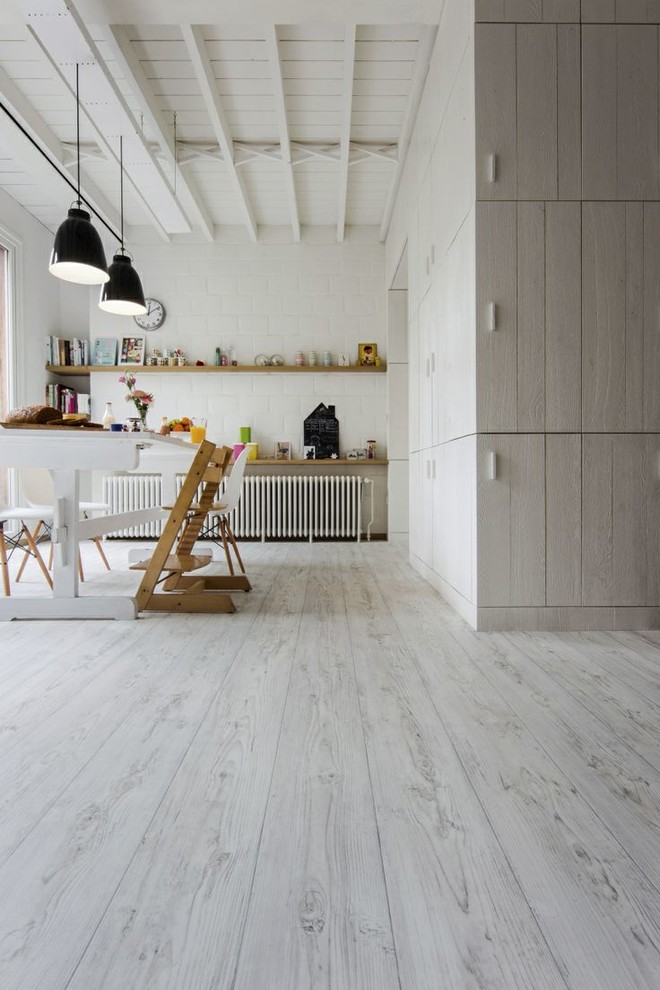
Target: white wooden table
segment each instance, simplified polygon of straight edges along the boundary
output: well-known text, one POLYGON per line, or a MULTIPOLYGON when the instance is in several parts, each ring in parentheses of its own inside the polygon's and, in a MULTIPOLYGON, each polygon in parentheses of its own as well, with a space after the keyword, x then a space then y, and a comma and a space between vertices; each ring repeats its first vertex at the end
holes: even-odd
POLYGON ((155 455, 149 470, 163 470, 164 491, 174 490, 176 470, 185 470, 197 448, 187 444, 150 434, 132 434, 89 430, 1 429, 0 434, 0 466, 20 468, 47 468, 52 475, 54 487, 54 522, 52 536, 54 547, 53 585, 52 596, 0 598, 0 620, 19 618, 96 618, 133 619, 138 615, 133 597, 79 595, 78 570, 77 566, 80 541, 140 523, 163 518, 163 509, 157 507, 85 519, 80 518, 79 479, 82 471, 128 471, 138 469, 143 450, 161 450, 167 460, 160 461, 155 455))

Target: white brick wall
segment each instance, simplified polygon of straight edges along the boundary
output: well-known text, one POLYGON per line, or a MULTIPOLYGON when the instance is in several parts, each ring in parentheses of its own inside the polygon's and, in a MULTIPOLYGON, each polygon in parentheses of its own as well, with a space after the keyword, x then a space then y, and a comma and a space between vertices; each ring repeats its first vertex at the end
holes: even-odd
MULTIPOLYGON (((359 341, 374 341, 386 361, 386 295, 384 285, 384 249, 375 236, 336 244, 334 229, 322 236, 315 230, 313 241, 296 244, 247 243, 241 234, 223 233, 218 242, 205 245, 180 243, 139 248, 131 245, 146 294, 163 300, 168 316, 161 330, 146 334, 148 349, 182 347, 193 364, 197 359, 212 365, 216 347, 235 348, 239 364, 252 365, 257 353, 279 353, 292 365, 297 351, 317 350, 319 363, 325 350, 330 351, 336 364, 338 352, 347 352, 354 363, 359 341)), ((208 417, 208 436, 217 442, 236 443, 240 425, 250 425, 261 454, 272 455, 277 439, 290 439, 294 456, 302 454, 303 419, 320 402, 336 404, 342 451, 375 437, 379 455, 386 456, 386 376, 325 374, 141 375, 137 385, 155 393, 156 400, 149 422, 157 426, 162 415, 173 418, 185 415, 208 417)), ((124 401, 125 390, 110 373, 92 375, 93 417, 101 417, 105 401, 112 401, 117 419, 133 412, 124 401)), ((121 337, 139 332, 133 321, 100 312, 94 292, 90 301, 90 337, 121 337)))

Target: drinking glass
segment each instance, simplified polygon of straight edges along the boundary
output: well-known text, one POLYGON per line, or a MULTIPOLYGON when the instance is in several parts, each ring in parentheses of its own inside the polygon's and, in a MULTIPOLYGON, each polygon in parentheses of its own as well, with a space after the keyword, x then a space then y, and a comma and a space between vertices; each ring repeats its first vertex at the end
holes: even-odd
POLYGON ((191 427, 190 428, 190 439, 192 444, 199 444, 206 438, 206 428, 207 422, 206 418, 193 418, 191 427))

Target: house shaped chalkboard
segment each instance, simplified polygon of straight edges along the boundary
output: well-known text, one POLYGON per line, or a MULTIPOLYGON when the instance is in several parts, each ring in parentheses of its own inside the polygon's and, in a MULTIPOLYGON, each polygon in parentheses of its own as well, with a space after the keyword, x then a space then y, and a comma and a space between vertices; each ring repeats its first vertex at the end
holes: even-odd
POLYGON ((304 445, 315 447, 315 459, 329 458, 333 455, 339 457, 339 428, 334 405, 327 406, 321 402, 304 421, 304 445))

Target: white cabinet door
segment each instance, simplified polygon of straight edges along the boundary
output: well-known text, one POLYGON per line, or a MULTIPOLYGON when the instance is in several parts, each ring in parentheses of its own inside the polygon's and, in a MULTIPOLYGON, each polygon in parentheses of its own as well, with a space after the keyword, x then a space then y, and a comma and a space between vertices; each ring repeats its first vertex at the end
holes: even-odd
POLYGON ((483 435, 478 438, 477 455, 477 521, 478 571, 477 603, 480 607, 515 606, 543 606, 545 600, 545 436, 521 435, 483 435))
MULTIPOLYGON (((531 202, 513 203, 477 203, 477 298, 476 321, 478 428, 488 432, 579 431, 581 427, 582 361, 581 207, 579 203, 531 202)), ((618 289, 614 280, 602 294, 600 306, 618 289)), ((631 321, 642 308, 631 306, 631 321)), ((603 204, 607 208, 623 208, 623 204, 603 204)), ((603 347, 603 361, 610 353, 603 347)), ((598 394, 595 401, 602 402, 603 396, 598 394)), ((592 338, 587 333, 585 347, 592 338)), ((624 363, 618 371, 626 372, 624 363)), ((625 243, 617 249, 625 251, 625 243)))
POLYGON ((476 312, 478 429, 490 431, 516 431, 517 424, 517 203, 498 203, 477 203, 476 226, 476 271, 477 297, 476 312))
POLYGON ((583 193, 586 200, 654 200, 659 194, 658 155, 658 34, 642 24, 584 24, 582 30, 583 174, 583 193))
POLYGON ((434 348, 436 336, 436 326, 437 314, 435 309, 436 297, 435 292, 430 292, 424 297, 419 310, 419 369, 417 386, 419 398, 419 443, 420 449, 426 449, 432 446, 434 418, 433 413, 433 382, 437 357, 434 348))
POLYGON ((475 53, 476 71, 476 150, 477 198, 481 200, 549 200, 575 198, 580 196, 580 65, 579 28, 570 24, 477 24, 476 29, 475 53))
POLYGON ((429 567, 433 567, 433 518, 434 474, 437 474, 437 465, 430 451, 419 451, 410 456, 410 544, 411 554, 429 567))

